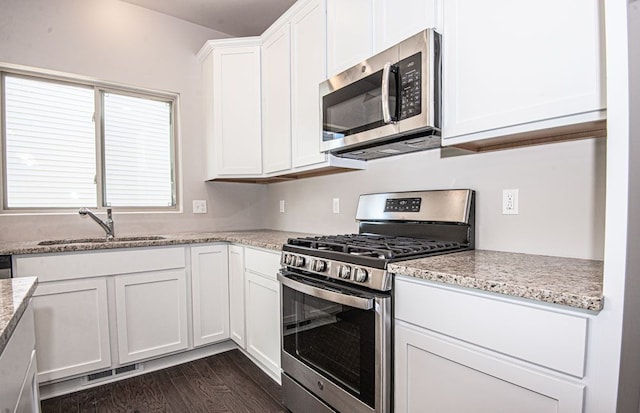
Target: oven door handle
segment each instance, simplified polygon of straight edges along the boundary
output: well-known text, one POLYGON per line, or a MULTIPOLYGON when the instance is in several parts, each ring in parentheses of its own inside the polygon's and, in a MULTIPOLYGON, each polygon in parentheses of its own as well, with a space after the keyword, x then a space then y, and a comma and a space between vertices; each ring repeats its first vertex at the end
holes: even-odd
POLYGON ((336 303, 341 304, 360 309, 369 310, 373 308, 374 304, 374 299, 355 296, 346 294, 314 286, 301 282, 293 280, 281 274, 278 274, 278 280, 284 285, 297 291, 336 303))

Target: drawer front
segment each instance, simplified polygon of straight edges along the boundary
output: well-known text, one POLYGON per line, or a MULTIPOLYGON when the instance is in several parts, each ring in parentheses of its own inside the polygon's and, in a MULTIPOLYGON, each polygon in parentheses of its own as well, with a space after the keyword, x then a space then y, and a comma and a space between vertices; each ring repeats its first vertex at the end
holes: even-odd
POLYGON ((143 248, 65 253, 17 256, 15 260, 16 277, 34 276, 38 277, 39 282, 55 281, 91 277, 179 268, 183 268, 185 264, 185 247, 173 247, 165 248, 159 247, 157 248, 143 248))
POLYGON ((277 273, 280 267, 280 254, 251 248, 245 248, 245 269, 265 276, 275 280, 277 279, 277 273))
POLYGON ((441 286, 428 282, 397 277, 395 287, 395 318, 516 358, 578 377, 584 377, 587 325, 586 317, 558 312, 503 300, 478 293, 441 286))

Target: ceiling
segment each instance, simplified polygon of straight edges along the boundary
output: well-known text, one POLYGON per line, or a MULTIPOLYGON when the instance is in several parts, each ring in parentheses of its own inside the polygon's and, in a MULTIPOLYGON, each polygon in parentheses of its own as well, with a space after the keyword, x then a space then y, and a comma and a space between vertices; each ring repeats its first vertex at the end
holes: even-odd
POLYGON ((121 0, 123 1, 207 27, 237 37, 260 35, 267 28, 295 2, 295 0, 121 0))

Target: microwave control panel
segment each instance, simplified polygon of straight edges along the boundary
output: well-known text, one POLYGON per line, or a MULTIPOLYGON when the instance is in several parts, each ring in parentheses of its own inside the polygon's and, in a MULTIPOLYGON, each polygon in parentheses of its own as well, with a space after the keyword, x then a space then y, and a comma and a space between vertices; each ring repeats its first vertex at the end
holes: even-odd
POLYGON ((422 110, 422 56, 421 52, 404 59, 397 63, 400 86, 400 107, 399 120, 406 119, 420 114, 422 110))

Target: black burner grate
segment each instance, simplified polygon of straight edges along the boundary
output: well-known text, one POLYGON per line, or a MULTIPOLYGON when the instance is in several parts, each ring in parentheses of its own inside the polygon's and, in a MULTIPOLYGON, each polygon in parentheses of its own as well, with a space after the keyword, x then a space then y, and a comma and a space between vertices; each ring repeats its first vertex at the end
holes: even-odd
POLYGON ((438 252, 460 249, 462 244, 456 242, 424 239, 398 236, 387 236, 371 234, 349 234, 345 235, 320 236, 289 239, 287 243, 294 246, 298 246, 314 250, 330 251, 385 260, 405 258, 438 252))

